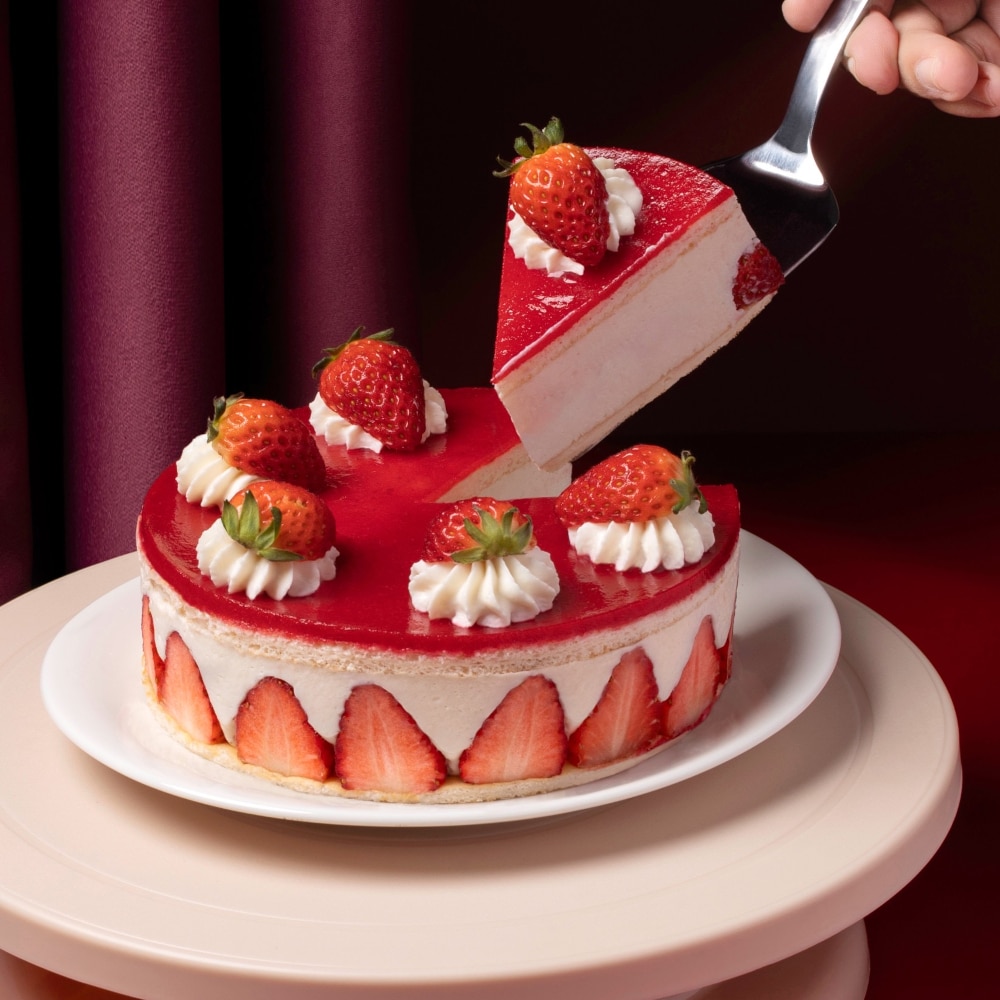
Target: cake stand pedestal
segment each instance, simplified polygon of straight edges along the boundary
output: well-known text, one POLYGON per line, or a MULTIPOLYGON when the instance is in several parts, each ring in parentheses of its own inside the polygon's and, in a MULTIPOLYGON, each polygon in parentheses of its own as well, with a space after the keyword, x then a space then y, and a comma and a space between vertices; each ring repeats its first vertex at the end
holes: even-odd
POLYGON ((517 823, 454 828, 368 829, 292 823, 210 808, 136 784, 79 752, 51 723, 40 700, 39 667, 48 644, 64 623, 92 600, 137 573, 132 555, 62 578, 0 608, 0 917, 0 982, 15 1000, 95 1000, 110 991, 144 1000, 273 1000, 409 998, 547 998, 555 991, 582 1000, 627 1000, 695 996, 700 1000, 748 1000, 762 996, 818 1000, 861 1000, 867 984, 867 950, 862 919, 910 881, 938 849, 955 817, 961 782, 956 721, 949 697, 932 666, 901 633, 858 602, 831 590, 844 630, 839 666, 817 700, 786 729, 734 760, 680 784, 602 809, 517 823))
MULTIPOLYGON (((790 958, 723 983, 707 987, 684 995, 688 1000, 863 1000, 866 992, 869 968, 867 943, 863 923, 859 922, 834 937, 790 958)), ((5 1000, 122 1000, 123 995, 77 982, 0 952, 0 983, 3 987, 5 1000)))

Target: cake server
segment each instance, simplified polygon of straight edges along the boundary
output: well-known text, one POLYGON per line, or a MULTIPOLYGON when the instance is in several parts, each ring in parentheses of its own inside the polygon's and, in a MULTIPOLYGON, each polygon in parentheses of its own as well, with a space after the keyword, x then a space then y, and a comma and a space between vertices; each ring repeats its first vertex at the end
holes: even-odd
POLYGON ((871 5, 871 0, 836 0, 810 39, 782 124, 769 140, 741 154, 707 165, 703 169, 734 189, 750 225, 778 260, 786 276, 824 242, 839 221, 839 208, 833 192, 822 174, 812 152, 811 139, 821 99, 850 34, 871 5))

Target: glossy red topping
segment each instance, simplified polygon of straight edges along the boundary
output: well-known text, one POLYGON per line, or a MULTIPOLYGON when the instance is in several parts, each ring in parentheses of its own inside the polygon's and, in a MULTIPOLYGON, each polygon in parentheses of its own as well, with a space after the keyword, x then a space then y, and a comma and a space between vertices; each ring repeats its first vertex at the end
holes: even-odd
POLYGON ((184 600, 223 620, 255 631, 320 642, 344 641, 388 649, 472 654, 547 641, 559 641, 620 625, 688 597, 718 575, 731 555, 739 533, 738 501, 733 487, 703 488, 716 523, 716 544, 699 564, 679 571, 620 573, 577 556, 568 545, 566 531, 555 515, 553 499, 517 500, 517 507, 532 519, 537 543, 552 555, 562 586, 554 608, 533 620, 502 629, 460 628, 445 620, 431 620, 411 608, 407 586, 410 565, 421 556, 426 527, 436 511, 433 501, 475 469, 513 448, 518 440, 505 411, 492 389, 443 390, 449 413, 449 432, 434 436, 415 453, 378 454, 319 445, 331 470, 330 483, 322 495, 336 515, 338 549, 337 576, 308 597, 276 601, 266 597, 250 598, 214 587, 197 569, 194 550, 198 537, 219 514, 188 503, 177 491, 173 466, 164 471, 148 492, 138 527, 138 542, 152 567, 184 600))

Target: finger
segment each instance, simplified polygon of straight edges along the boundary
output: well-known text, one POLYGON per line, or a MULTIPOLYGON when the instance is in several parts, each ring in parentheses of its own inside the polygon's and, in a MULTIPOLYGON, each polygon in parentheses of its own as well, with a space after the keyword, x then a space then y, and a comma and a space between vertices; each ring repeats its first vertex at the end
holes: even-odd
MULTIPOLYGON (((787 23, 794 29, 803 32, 810 32, 814 31, 832 4, 832 0, 783 0, 782 7, 782 14, 787 23)), ((873 0, 872 9, 880 11, 887 14, 892 5, 892 0, 873 0)))
POLYGON ((985 62, 1000 66, 1000 33, 982 20, 976 18, 964 28, 954 33, 951 37, 966 46, 975 56, 979 62, 985 62))
POLYGON ((871 12, 859 25, 848 40, 844 53, 845 65, 858 82, 878 94, 887 94, 897 89, 900 83, 897 59, 899 36, 891 21, 880 12, 871 12))
POLYGON ((933 101, 934 105, 940 110, 956 116, 970 118, 1000 118, 1000 67, 989 63, 981 63, 979 67, 980 71, 976 83, 965 97, 956 101, 933 101))
POLYGON ((904 86, 916 95, 936 101, 955 102, 966 98, 980 80, 979 60, 967 46, 956 40, 927 30, 900 32, 899 55, 899 72, 904 86))
POLYGON ((787 23, 795 30, 803 32, 812 32, 817 26, 823 15, 830 5, 830 0, 783 0, 782 7, 782 14, 787 23))
POLYGON ((910 27, 936 30, 945 35, 953 34, 976 18, 981 4, 976 0, 901 0, 894 9, 893 19, 902 34, 910 27))
POLYGON ((979 19, 990 28, 995 35, 1000 36, 1000 0, 984 0, 979 6, 979 19))

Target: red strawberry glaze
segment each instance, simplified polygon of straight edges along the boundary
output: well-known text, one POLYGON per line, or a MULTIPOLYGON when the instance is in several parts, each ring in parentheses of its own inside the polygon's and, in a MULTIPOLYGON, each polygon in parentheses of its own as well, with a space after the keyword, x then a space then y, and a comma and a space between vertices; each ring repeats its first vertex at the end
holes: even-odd
POLYGON ((611 148, 587 148, 591 157, 607 157, 628 171, 643 193, 643 206, 637 218, 635 234, 623 238, 618 252, 608 252, 598 266, 586 269, 582 275, 551 276, 545 271, 526 267, 513 253, 505 237, 501 282, 500 301, 492 380, 497 381, 558 337, 594 307, 616 293, 625 281, 637 273, 651 258, 678 241, 693 225, 733 196, 732 190, 701 170, 663 156, 611 148))
POLYGON ((470 653, 576 638, 588 632, 616 627, 683 600, 707 584, 724 568, 736 545, 739 529, 738 501, 733 487, 704 487, 716 524, 716 543, 702 562, 682 570, 643 574, 596 566, 572 551, 549 497, 517 502, 533 518, 538 544, 552 555, 562 587, 554 608, 533 620, 503 629, 457 627, 444 620, 433 621, 411 608, 407 586, 410 565, 420 557, 433 502, 471 471, 512 448, 518 441, 502 405, 491 389, 443 390, 449 413, 448 434, 430 438, 417 452, 384 454, 318 445, 329 467, 328 484, 322 495, 335 514, 337 526, 337 575, 309 597, 278 601, 262 596, 255 600, 214 587, 196 568, 195 546, 202 532, 219 516, 217 511, 190 504, 177 492, 174 466, 164 471, 149 490, 139 519, 137 541, 150 565, 183 600, 226 623, 258 632, 317 642, 346 642, 399 651, 470 653))

